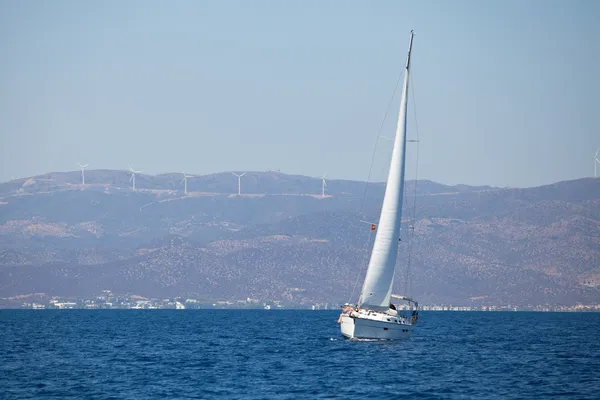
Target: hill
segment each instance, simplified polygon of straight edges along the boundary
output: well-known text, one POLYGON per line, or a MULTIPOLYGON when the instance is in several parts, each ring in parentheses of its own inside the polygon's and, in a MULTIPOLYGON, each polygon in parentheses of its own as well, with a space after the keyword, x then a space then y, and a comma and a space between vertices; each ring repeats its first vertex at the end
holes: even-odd
MULTIPOLYGON (((131 190, 128 171, 95 170, 86 172, 86 186, 80 184, 80 172, 52 173, 0 184, 0 297, 42 292, 53 295, 93 295, 103 289, 149 296, 200 296, 211 298, 241 298, 280 299, 297 303, 346 302, 353 292, 355 301, 365 270, 369 248, 374 236, 365 221, 377 221, 384 185, 380 183, 370 184, 365 198, 365 182, 329 180, 325 198, 320 195, 321 181, 316 178, 272 172, 249 172, 242 180, 242 195, 237 197, 237 178, 228 172, 188 179, 188 195, 184 195, 180 174, 136 175, 137 192, 131 190)), ((409 197, 404 213, 406 220, 395 292, 407 290, 423 302, 461 305, 504 304, 519 305, 591 303, 600 301, 600 179, 589 178, 526 189, 503 189, 490 187, 448 186, 429 181, 407 182, 407 193, 412 194, 416 185, 415 229, 409 229, 413 197, 409 197), (408 246, 411 245, 410 286, 405 282, 408 246)))

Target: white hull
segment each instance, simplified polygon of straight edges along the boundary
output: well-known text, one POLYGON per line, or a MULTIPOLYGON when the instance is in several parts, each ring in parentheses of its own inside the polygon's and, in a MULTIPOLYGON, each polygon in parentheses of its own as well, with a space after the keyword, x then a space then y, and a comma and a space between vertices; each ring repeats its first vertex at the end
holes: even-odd
POLYGON ((341 331, 342 335, 349 339, 365 339, 388 340, 395 340, 408 338, 411 334, 413 326, 400 317, 391 317, 380 313, 368 315, 361 313, 353 313, 351 315, 344 314, 341 319, 341 331))

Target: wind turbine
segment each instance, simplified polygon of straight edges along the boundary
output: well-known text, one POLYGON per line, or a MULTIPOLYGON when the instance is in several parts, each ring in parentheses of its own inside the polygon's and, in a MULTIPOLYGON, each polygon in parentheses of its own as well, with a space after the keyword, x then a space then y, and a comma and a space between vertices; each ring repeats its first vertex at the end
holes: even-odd
POLYGON ((247 173, 245 172, 239 175, 235 173, 232 172, 232 174, 238 177, 238 195, 242 194, 241 193, 241 177, 245 175, 247 173))
POLYGON ((327 187, 326 182, 326 173, 325 173, 322 178, 322 197, 325 197, 325 188, 327 187))
POLYGON ((135 174, 138 173, 142 173, 142 171, 138 171, 134 170, 131 166, 129 168, 132 173, 131 178, 130 176, 130 181, 132 181, 132 190, 134 191, 136 190, 135 181, 135 174))
POLYGON ((187 175, 184 171, 183 174, 183 178, 181 182, 182 183, 184 183, 184 194, 187 195, 187 179, 190 178, 195 177, 192 175, 187 175))
POLYGON ((597 150, 594 156, 594 177, 597 177, 597 164, 600 164, 600 149, 597 149, 597 150))
POLYGON ((85 176, 84 174, 85 168, 89 166, 89 164, 81 165, 83 164, 77 163, 81 168, 82 176, 82 185, 85 185, 85 176))

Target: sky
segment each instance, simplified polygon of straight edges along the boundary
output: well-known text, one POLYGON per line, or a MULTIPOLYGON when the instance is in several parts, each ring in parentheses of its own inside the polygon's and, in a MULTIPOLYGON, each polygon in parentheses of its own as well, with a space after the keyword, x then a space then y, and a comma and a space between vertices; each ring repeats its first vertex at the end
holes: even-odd
POLYGON ((409 97, 408 138, 420 140, 408 146, 407 178, 428 179, 447 184, 459 184, 528 187, 593 176, 593 155, 600 143, 600 2, 594 0, 468 1, 278 1, 188 1, 128 0, 86 1, 0 0, 0 181, 50 172, 77 170, 77 162, 90 164, 89 169, 137 169, 151 174, 183 171, 197 175, 217 172, 279 170, 286 173, 344 179, 367 180, 375 148, 375 162, 369 180, 385 181, 393 142, 377 136, 394 136, 400 89, 392 96, 404 65, 410 29, 415 29, 409 97))

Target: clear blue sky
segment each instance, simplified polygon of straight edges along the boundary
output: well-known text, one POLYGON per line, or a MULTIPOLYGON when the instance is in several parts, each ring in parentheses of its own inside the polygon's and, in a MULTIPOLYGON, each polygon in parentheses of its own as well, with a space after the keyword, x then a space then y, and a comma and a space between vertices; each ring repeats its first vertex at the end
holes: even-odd
MULTIPOLYGON (((464 183, 503 186, 531 186, 593 175, 592 157, 600 141, 600 1, 279 1, 1 1, 0 9, 0 181, 47 172, 77 170, 76 162, 89 163, 91 168, 125 169, 130 165, 147 173, 180 172, 195 173, 279 169, 283 172, 318 176, 327 171, 329 178, 366 179, 376 135, 405 59, 409 30, 415 29, 413 80, 420 137, 419 177, 449 184, 464 183)), ((373 179, 384 180, 392 142, 379 142, 373 179)), ((393 136, 399 98, 395 98, 382 135, 393 136)), ((410 109, 409 136, 415 137, 415 122, 410 109)), ((411 156, 409 178, 415 175, 411 156)))

